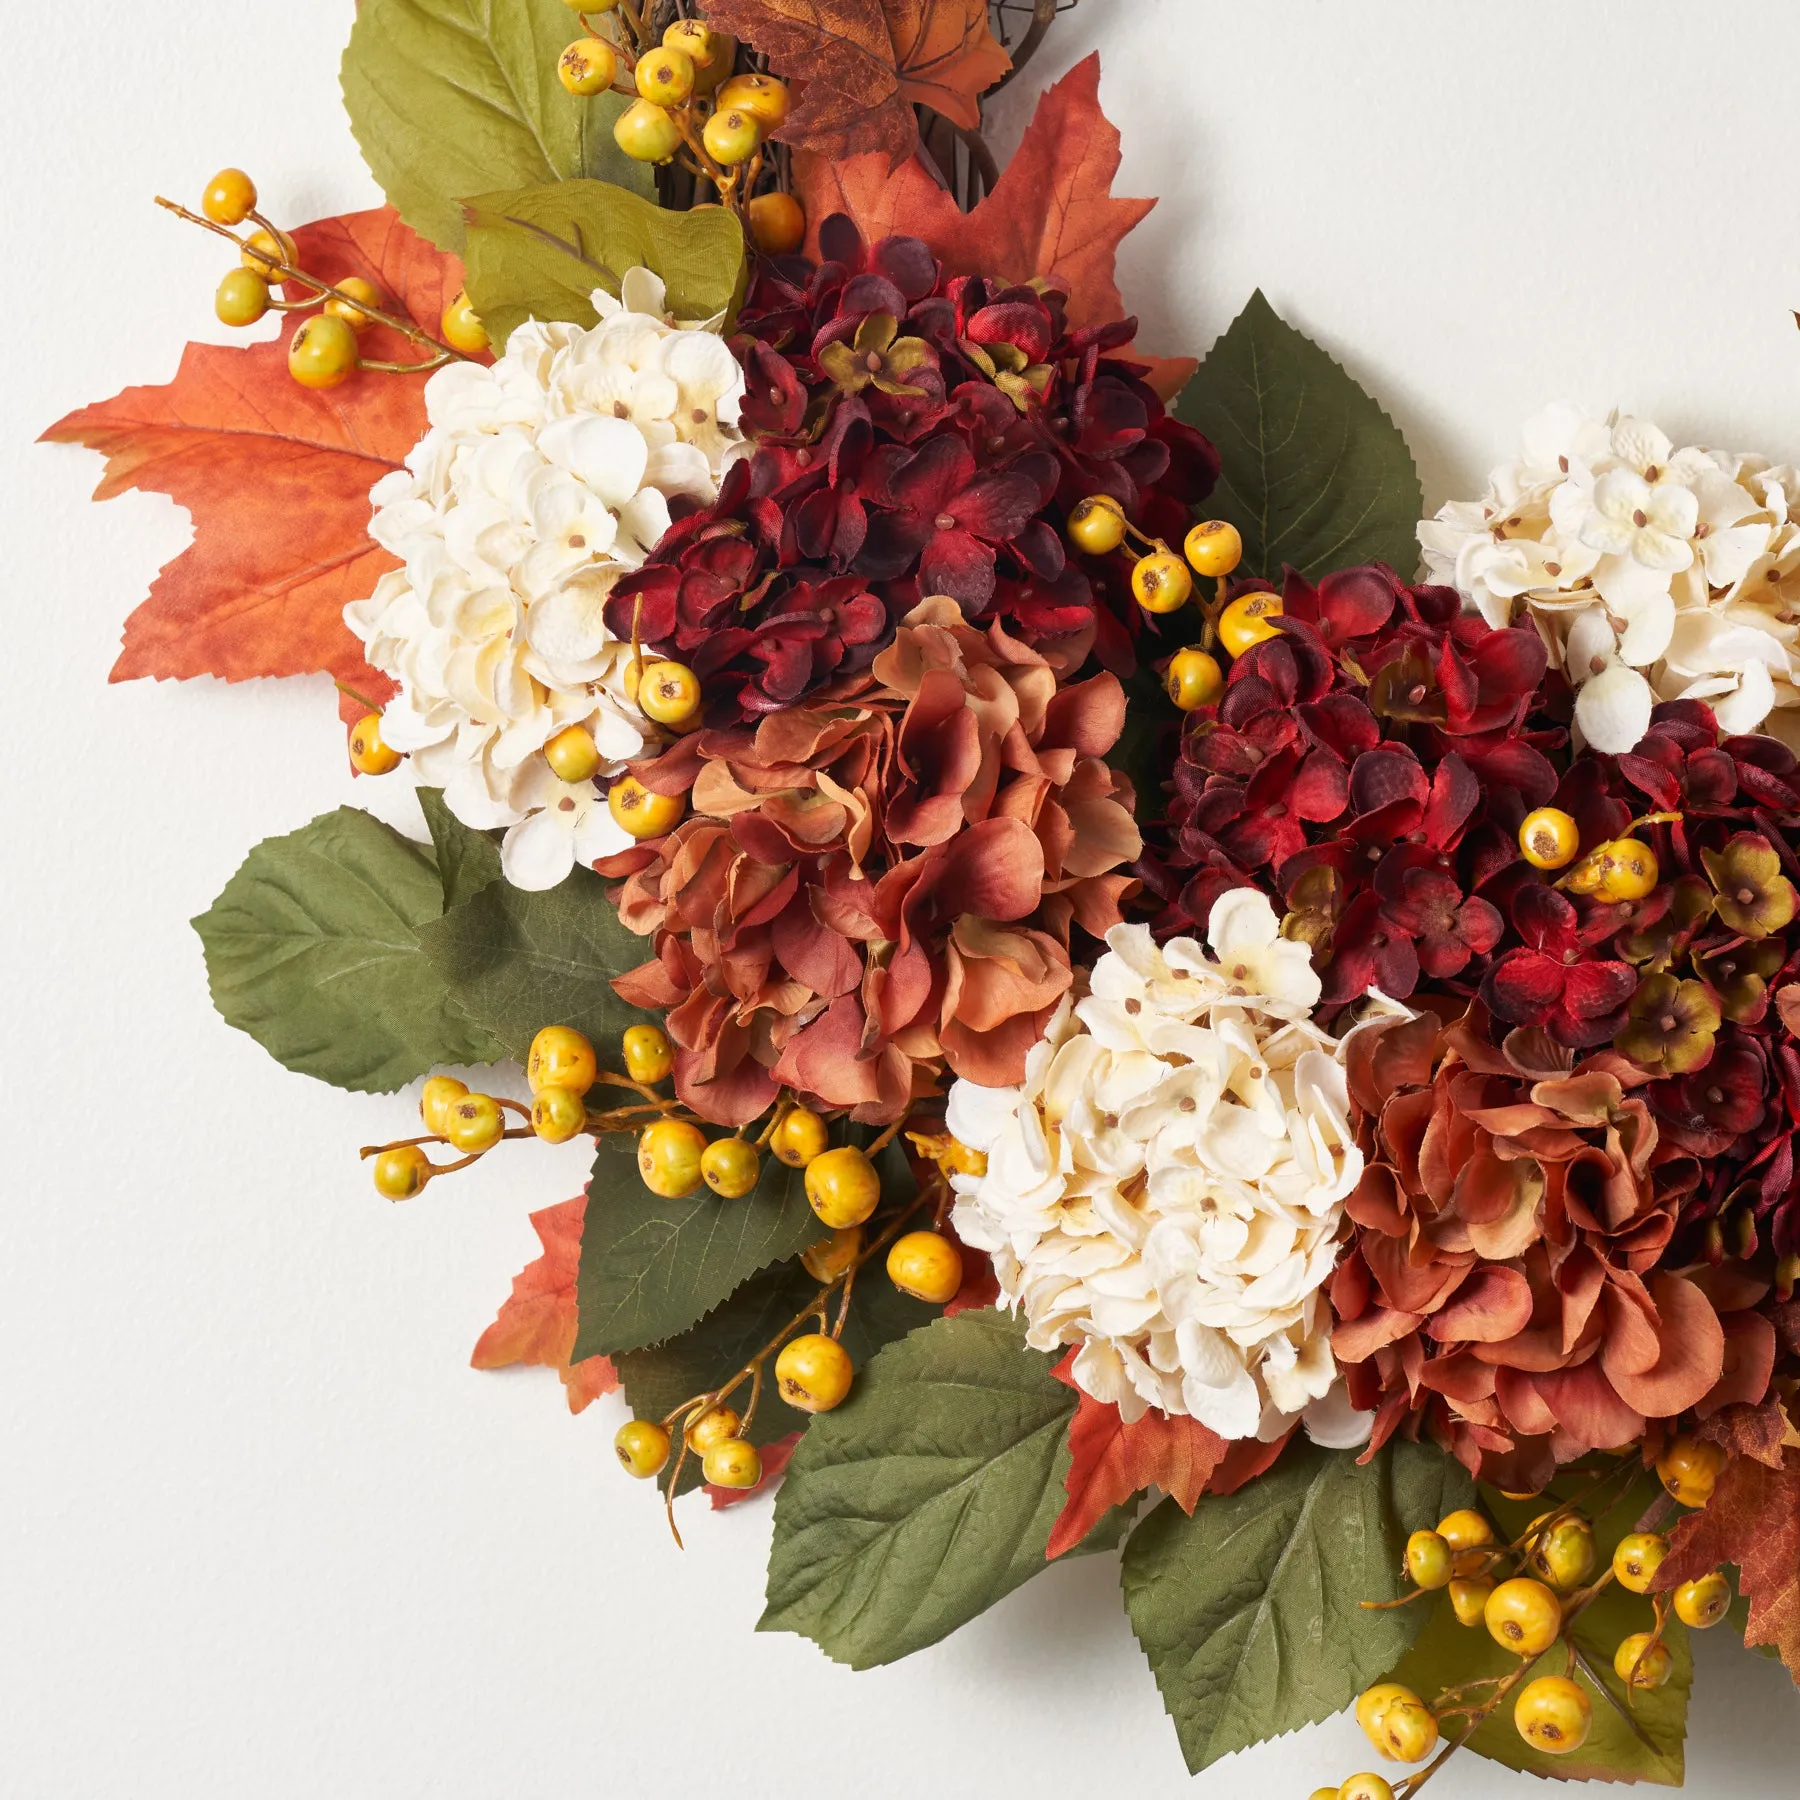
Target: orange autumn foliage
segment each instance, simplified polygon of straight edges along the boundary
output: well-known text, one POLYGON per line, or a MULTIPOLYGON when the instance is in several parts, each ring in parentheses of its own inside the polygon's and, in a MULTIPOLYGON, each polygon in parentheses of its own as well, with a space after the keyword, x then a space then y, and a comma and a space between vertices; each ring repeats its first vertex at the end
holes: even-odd
POLYGON ((620 1383, 609 1358, 598 1355, 570 1365, 577 1329, 577 1282, 586 1194, 529 1215, 545 1253, 515 1276, 510 1296, 475 1347, 470 1363, 478 1370, 491 1370, 522 1363, 554 1368, 564 1383, 570 1412, 578 1414, 598 1396, 613 1391, 620 1383))
MULTIPOLYGON (((146 601, 130 616, 112 680, 217 675, 229 680, 325 671, 381 701, 392 687, 368 669, 340 614, 345 603, 364 597, 394 561, 368 537, 371 486, 399 465, 425 429, 424 378, 365 372, 329 392, 301 389, 287 373, 286 346, 302 315, 290 315, 278 340, 237 347, 190 343, 174 381, 162 387, 137 387, 71 414, 43 434, 47 441, 81 444, 104 453, 108 465, 95 497, 102 500, 134 488, 168 495, 189 510, 195 541, 159 574, 146 601)), ((312 223, 294 232, 301 266, 328 282, 359 274, 389 296, 390 306, 435 333, 442 308, 462 284, 461 265, 418 238, 386 208, 312 223)), ((399 334, 377 326, 362 341, 366 357, 418 361, 421 353, 399 334)))

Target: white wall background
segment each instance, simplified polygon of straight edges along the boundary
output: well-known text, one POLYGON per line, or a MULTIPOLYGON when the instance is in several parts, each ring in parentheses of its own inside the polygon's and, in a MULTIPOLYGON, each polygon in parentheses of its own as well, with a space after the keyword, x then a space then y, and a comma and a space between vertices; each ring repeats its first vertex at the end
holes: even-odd
MULTIPOLYGON (((535 1244, 524 1215, 579 1188, 580 1152, 525 1151, 397 1210, 374 1198, 354 1149, 405 1129, 407 1099, 359 1100, 287 1074, 211 1015, 189 916, 205 907, 250 845, 351 796, 325 683, 106 687, 122 618, 188 534, 183 514, 159 497, 87 505, 99 459, 29 439, 72 406, 172 374, 185 337, 210 334, 216 247, 149 206, 157 189, 190 197, 222 161, 252 168, 277 216, 294 222, 375 201, 339 111, 334 68, 352 1, 149 0, 118 14, 7 1, 0 116, 9 216, 0 244, 5 690, 0 791, 0 1168, 0 1792, 27 1800, 489 1800, 512 1796, 1019 1796, 1049 1791, 1298 1796, 1369 1761, 1345 1720, 1221 1764, 1191 1787, 1102 1559, 1053 1570, 946 1645, 889 1670, 852 1677, 794 1637, 756 1637, 767 1509, 693 1518, 685 1557, 669 1546, 648 1496, 609 1466, 616 1400, 571 1422, 549 1374, 474 1375, 467 1353, 535 1244)), ((1782 76, 1800 58, 1800 7, 1661 0, 1086 0, 1058 29, 1030 87, 1102 44, 1105 103, 1127 130, 1122 192, 1164 195, 1124 252, 1123 283, 1157 348, 1203 350, 1257 283, 1386 402, 1414 443, 1431 503, 1475 485, 1529 410, 1557 395, 1645 410, 1677 434, 1800 458, 1800 263, 1793 193, 1800 127, 1782 76)), ((1689 1789, 1751 1800, 1793 1794, 1800 1702, 1777 1667, 1703 1641, 1689 1789)), ((1465 1758, 1438 1785, 1473 1800, 1540 1790, 1465 1758)))

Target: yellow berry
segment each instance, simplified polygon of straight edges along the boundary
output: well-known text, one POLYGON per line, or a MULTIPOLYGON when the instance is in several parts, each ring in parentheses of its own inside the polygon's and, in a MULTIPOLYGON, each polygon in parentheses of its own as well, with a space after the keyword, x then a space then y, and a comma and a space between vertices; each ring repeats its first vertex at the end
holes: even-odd
POLYGON ((696 73, 693 59, 682 50, 664 46, 653 49, 638 60, 635 72, 637 91, 644 99, 664 108, 678 107, 686 102, 693 93, 696 73))
POLYGON ((257 323, 267 312, 271 303, 268 285, 261 275, 241 266, 229 270, 220 282, 215 297, 215 312, 220 322, 235 328, 242 328, 257 323))
POLYGON ((536 1033, 529 1048, 526 1065, 528 1084, 534 1093, 548 1087, 563 1087, 584 1095, 596 1082, 598 1071, 597 1057, 592 1044, 582 1032, 568 1025, 548 1025, 536 1033))
POLYGON ((854 1145, 824 1151, 806 1164, 804 1185, 808 1201, 821 1221, 834 1229, 861 1224, 876 1210, 881 1194, 880 1177, 865 1153, 854 1145))
POLYGON ((392 772, 399 765, 403 758, 385 742, 381 734, 379 713, 370 712, 357 721, 348 732, 348 753, 353 766, 364 775, 377 776, 392 772))
POLYGON ((886 1260, 887 1275, 897 1290, 933 1305, 946 1305, 962 1287, 963 1265, 957 1246, 940 1233, 922 1230, 904 1234, 891 1245, 886 1260))
POLYGON ((766 255, 787 255, 799 250, 805 240, 806 218, 802 205, 790 194, 778 190, 753 197, 747 207, 749 228, 757 249, 766 255))
POLYGON ((1729 1611, 1732 1599, 1730 1583, 1722 1573, 1715 1571, 1697 1579, 1680 1584, 1674 1591, 1673 1606, 1677 1617, 1691 1629, 1706 1630, 1719 1623, 1729 1611))
POLYGON ((1522 856, 1534 867, 1544 870, 1560 869, 1572 860, 1578 848, 1579 829, 1571 815, 1554 807, 1542 807, 1529 813, 1518 828, 1517 840, 1522 856))
POLYGON ((1417 1587, 1433 1592, 1448 1585, 1452 1578, 1452 1556, 1449 1546, 1442 1536, 1435 1531, 1421 1530, 1413 1532, 1408 1540, 1405 1556, 1407 1570, 1417 1587))
POLYGON ((1593 1529, 1585 1519, 1568 1515, 1534 1538, 1529 1546, 1526 1561, 1532 1572, 1551 1586, 1565 1592, 1580 1586, 1593 1571, 1597 1557, 1593 1529))
POLYGON ((702 1182, 701 1161, 707 1141, 702 1131, 689 1121, 663 1118, 646 1127, 639 1138, 638 1163, 642 1180, 652 1192, 664 1198, 680 1198, 692 1193, 702 1182))
POLYGON ((1534 1679, 1521 1690, 1514 1707, 1514 1722, 1521 1736, 1535 1748, 1549 1755, 1569 1754, 1580 1748, 1587 1738, 1591 1723, 1591 1704, 1585 1692, 1573 1681, 1559 1675, 1534 1679))
POLYGON ((428 1079, 421 1090, 420 1111, 422 1120, 428 1132, 440 1137, 447 1136, 448 1107, 469 1092, 466 1084, 453 1077, 439 1075, 428 1079))
POLYGON ((1117 550, 1125 538, 1126 525, 1122 505, 1110 495, 1096 494, 1078 501, 1070 513, 1066 529, 1068 537, 1077 549, 1091 555, 1105 555, 1117 550))
POLYGON ((1330 1785, 1315 1789, 1308 1800, 1339 1800, 1340 1788, 1336 1785, 1330 1785))
POLYGON ((1439 1733, 1436 1718, 1417 1693, 1401 1684, 1389 1682, 1370 1688, 1359 1699, 1355 1710, 1358 1721, 1376 1749, 1389 1759, 1409 1763, 1425 1759, 1436 1745, 1439 1733))
POLYGON ((720 108, 732 108, 750 113, 761 121, 767 132, 772 133, 785 123, 791 103, 789 91, 785 83, 774 77, 761 74, 739 74, 730 78, 718 91, 717 103, 720 108))
POLYGON ((297 266, 297 249, 291 236, 284 232, 272 232, 259 226, 245 242, 241 251, 242 265, 270 281, 280 278, 275 263, 281 263, 290 268, 297 266))
POLYGON ((1257 644, 1279 634, 1272 621, 1282 616, 1283 604, 1281 596, 1266 590, 1256 590, 1239 596, 1225 607, 1218 622, 1218 636, 1223 647, 1233 658, 1240 657, 1257 644))
POLYGON ((664 47, 684 52, 695 65, 695 93, 711 93, 729 74, 736 55, 736 40, 729 35, 712 30, 700 21, 678 19, 665 28, 662 40, 664 47))
POLYGON ((679 822, 686 810, 685 795, 664 795, 652 792, 633 776, 628 776, 613 784, 608 794, 608 807, 615 821, 631 836, 640 840, 663 836, 679 822))
POLYGON ((432 1176, 433 1166, 420 1146, 406 1145, 382 1151, 374 1160, 373 1179, 378 1192, 391 1200, 402 1200, 412 1197, 422 1190, 432 1176))
POLYGON ((824 1120, 816 1113, 804 1107, 794 1107, 784 1115, 771 1136, 770 1146, 777 1159, 791 1167, 804 1168, 827 1148, 829 1141, 829 1130, 824 1120))
POLYGON ((258 196, 254 181, 243 171, 236 168, 226 168, 215 175, 207 185, 202 198, 202 211, 208 219, 218 224, 233 227, 243 222, 256 207, 258 196))
POLYGON ((459 290, 441 315, 440 327, 444 343, 467 356, 479 355, 490 349, 490 338, 483 323, 473 308, 466 290, 459 290))
POLYGON ((1371 1772, 1365 1772, 1351 1775, 1335 1792, 1338 1800, 1395 1800, 1394 1791, 1389 1783, 1381 1775, 1371 1772))
POLYGON ((684 724, 697 714, 701 706, 702 694, 699 679, 692 669, 679 662, 660 660, 648 663, 641 671, 636 699, 639 708, 654 722, 672 727, 684 724))
POLYGON ((648 100, 636 100, 620 114, 613 127, 615 141, 622 152, 634 160, 656 164, 667 163, 681 147, 683 141, 679 128, 669 113, 648 100))
POLYGON ((812 1245, 801 1257, 803 1267, 815 1279, 823 1283, 833 1282, 854 1262, 861 1251, 864 1235, 860 1226, 851 1226, 834 1231, 831 1236, 812 1245))
POLYGON ((1634 838, 1623 838, 1605 846, 1609 866, 1603 876, 1598 892, 1599 898, 1612 903, 1641 900, 1655 890, 1660 874, 1658 859, 1650 846, 1634 838))
POLYGON ((673 1047, 666 1033, 658 1026, 645 1024, 628 1027, 622 1036, 621 1050, 628 1075, 635 1081, 652 1084, 662 1081, 672 1072, 674 1060, 673 1047))
POLYGON ((666 1466, 671 1446, 669 1432, 659 1424, 650 1421, 634 1419, 623 1425, 615 1435, 614 1444, 615 1452, 626 1473, 638 1479, 652 1479, 666 1466))
POLYGON ((1485 1516, 1476 1509, 1461 1509, 1441 1519, 1436 1529, 1453 1552, 1453 1575, 1466 1579, 1480 1579, 1488 1573, 1492 1559, 1484 1552, 1495 1543, 1494 1529, 1485 1516))
POLYGON ((1649 1592, 1657 1572, 1667 1555, 1669 1546, 1666 1537, 1654 1532, 1634 1532, 1621 1539, 1615 1549, 1612 1560, 1613 1574, 1620 1585, 1632 1593, 1644 1594, 1649 1592))
POLYGON ((545 760, 558 779, 571 784, 578 784, 591 780, 601 767, 602 759, 592 734, 584 726, 577 724, 566 727, 548 740, 544 747, 545 760))
POLYGON ((1646 1631, 1628 1635, 1619 1645, 1614 1658, 1615 1673, 1630 1687, 1641 1689, 1655 1689, 1665 1685, 1673 1672, 1673 1658, 1666 1645, 1646 1631))
POLYGON ((483 1153, 501 1139, 505 1129, 505 1115, 497 1100, 488 1095, 470 1092, 452 1101, 445 1109, 445 1136, 454 1147, 466 1154, 483 1153))
POLYGON ((760 1174, 760 1160, 755 1146, 742 1138, 731 1136, 718 1139, 708 1144, 701 1158, 701 1174, 709 1188, 725 1199, 739 1199, 747 1195, 756 1187, 760 1174))
POLYGON ((723 1488, 745 1490, 754 1488, 761 1482, 762 1468, 759 1451, 744 1439, 730 1438, 707 1447, 702 1459, 703 1477, 709 1484, 723 1488))
POLYGON ((1185 561, 1171 553, 1158 553, 1142 557, 1135 565, 1132 575, 1132 591, 1140 607, 1153 614, 1169 614, 1184 606, 1192 594, 1192 575, 1185 561))
POLYGON ((619 0, 563 0, 563 4, 571 10, 586 14, 607 14, 616 9, 619 0))
POLYGON ((1496 1587, 1486 1602, 1484 1617, 1488 1630, 1497 1643, 1521 1656, 1536 1656, 1555 1642, 1562 1628, 1562 1607, 1555 1594, 1540 1581, 1524 1577, 1507 1580, 1496 1587))
POLYGON ((748 112, 735 108, 716 110, 703 127, 702 138, 706 151, 721 167, 734 167, 751 159, 762 142, 763 130, 759 121, 748 112))
POLYGON ((299 327, 289 345, 288 364, 291 377, 303 387, 319 390, 338 387, 356 372, 359 355, 357 335, 342 319, 322 313, 308 318, 299 327))
POLYGON ((558 78, 569 93, 579 97, 592 96, 612 86, 617 70, 617 55, 613 46, 598 37, 588 36, 570 43, 560 55, 557 65, 558 78))
POLYGON ((1227 576, 1237 568, 1242 558, 1242 539, 1236 528, 1226 521, 1212 520, 1199 523, 1190 530, 1184 543, 1184 554, 1191 567, 1203 577, 1216 578, 1227 576))
POLYGON ((1486 1604, 1493 1591, 1494 1583, 1484 1579, 1459 1579, 1450 1580, 1448 1592, 1453 1611, 1459 1623, 1466 1627, 1476 1627, 1484 1622, 1486 1604))
POLYGON ((1724 1450, 1718 1445, 1685 1435, 1676 1438, 1665 1450, 1656 1463, 1656 1471, 1666 1490, 1683 1505, 1701 1508, 1711 1497, 1715 1483, 1727 1460, 1724 1450))
POLYGON ((571 1088, 548 1086, 534 1093, 531 1117, 532 1128, 539 1139, 552 1144, 561 1144, 571 1140, 582 1132, 586 1125, 587 1113, 583 1093, 571 1088))
POLYGON ((693 1453, 702 1455, 714 1445, 736 1437, 742 1427, 742 1420, 735 1410, 726 1405, 707 1409, 690 1416, 686 1424, 685 1439, 688 1448, 693 1453))
POLYGON ((815 1332, 792 1340, 779 1352, 775 1366, 776 1385, 783 1399, 797 1409, 811 1414, 834 1410, 848 1394, 854 1374, 851 1358, 834 1338, 815 1332))
POLYGON ((1223 674, 1216 659, 1202 650, 1191 648, 1177 652, 1169 662, 1165 676, 1165 688, 1170 699, 1178 709, 1187 713, 1212 704, 1223 688, 1223 674))
POLYGON ((345 299, 333 297, 325 301, 324 312, 343 321, 359 334, 375 323, 365 308, 380 309, 384 300, 380 290, 364 278, 353 275, 343 278, 334 284, 345 299))

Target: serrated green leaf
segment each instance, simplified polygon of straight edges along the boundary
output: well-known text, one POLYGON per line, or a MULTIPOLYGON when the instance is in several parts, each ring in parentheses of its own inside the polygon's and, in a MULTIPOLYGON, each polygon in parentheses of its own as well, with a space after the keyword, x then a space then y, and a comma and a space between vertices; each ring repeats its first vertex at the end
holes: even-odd
POLYGON ((470 899, 501 875, 500 848, 491 835, 465 826, 448 808, 439 789, 421 788, 415 790, 433 843, 443 899, 443 910, 448 910, 470 899))
POLYGON ((673 212, 607 181, 564 181, 557 184, 484 194, 467 205, 466 276, 471 301, 497 344, 528 317, 592 326, 598 319, 590 297, 597 287, 618 295, 623 274, 641 264, 664 278, 669 312, 682 319, 703 320, 732 309, 740 296, 746 272, 745 238, 735 215, 723 208, 673 212))
POLYGON ((269 839, 254 848, 209 910, 192 922, 203 943, 213 1003, 228 1023, 248 1033, 286 1067, 354 1091, 390 1091, 444 1063, 486 1063, 504 1054, 503 1047, 459 1010, 419 947, 418 933, 442 908, 442 890, 431 852, 357 809, 341 808, 284 837, 269 839))
POLYGON ((605 1057, 628 1026, 661 1021, 617 998, 610 978, 646 961, 649 945, 622 925, 599 877, 580 867, 555 888, 533 893, 494 881, 420 931, 420 946, 460 1007, 522 1062, 538 1029, 549 1024, 571 1024, 584 1032, 605 1057))
POLYGON ((1051 1376, 1051 1359, 1025 1347, 1022 1323, 990 1309, 940 1319, 884 1351, 865 1369, 849 1402, 816 1420, 796 1451, 778 1495, 765 1610, 758 1629, 794 1631, 813 1639, 833 1658, 859 1668, 890 1662, 945 1637, 1044 1568, 1049 1531, 1066 1501, 1067 1430, 1076 1394, 1051 1376))
MULTIPOLYGON (((1577 1678, 1589 1692, 1593 1707, 1590 1734, 1580 1749, 1566 1756, 1545 1756, 1520 1737, 1506 1703, 1473 1734, 1468 1747, 1503 1765, 1548 1779, 1683 1784, 1686 1715, 1692 1680, 1691 1650, 1686 1629, 1673 1618, 1665 1635, 1674 1669, 1665 1687, 1640 1694, 1630 1715, 1656 1745, 1654 1751, 1636 1735, 1624 1715, 1626 1689, 1613 1672, 1613 1654, 1626 1635, 1653 1629, 1653 1602, 1614 1586, 1605 1590, 1577 1619, 1571 1633, 1588 1666, 1577 1678), (1597 1677, 1618 1704, 1592 1691, 1597 1677)), ((1516 1670, 1518 1660, 1494 1641, 1485 1629, 1462 1627, 1444 1597, 1431 1602, 1431 1615, 1410 1654, 1398 1665, 1393 1678, 1416 1689, 1429 1703, 1447 1687, 1516 1670)), ((1654 1478, 1640 1477, 1606 1513, 1594 1519, 1598 1567, 1605 1568, 1617 1543, 1662 1493, 1654 1478)), ((1517 1503, 1484 1486, 1481 1499, 1504 1540, 1512 1541, 1559 1499, 1572 1497, 1585 1479, 1564 1477, 1538 1499, 1517 1503)), ((1539 1664, 1536 1674, 1562 1674, 1563 1655, 1554 1651, 1539 1664)))
POLYGON ((461 202, 473 195, 583 177, 601 177, 647 194, 653 181, 647 167, 623 156, 611 132, 627 98, 608 92, 585 100, 568 94, 556 75, 557 59, 574 34, 575 20, 560 0, 363 0, 342 61, 341 84, 354 136, 375 179, 406 223, 444 251, 461 251, 465 232, 461 202))
POLYGON ((1122 1575, 1126 1608, 1173 1721, 1190 1771, 1197 1772, 1222 1756, 1330 1716, 1393 1666, 1422 1624, 1414 1608, 1368 1611, 1360 1603, 1398 1597, 1405 1536, 1465 1503, 1474 1490, 1461 1466, 1435 1448, 1394 1440, 1368 1463, 1301 1441, 1290 1447, 1271 1471, 1230 1496, 1202 1496, 1191 1518, 1166 1499, 1139 1525, 1126 1546, 1122 1575))
POLYGON ((1423 515, 1422 489, 1406 441, 1389 417, 1324 350, 1280 319, 1259 289, 1207 356, 1176 402, 1177 415, 1209 436, 1220 454, 1223 470, 1209 508, 1239 528, 1245 546, 1241 573, 1279 581, 1285 563, 1314 581, 1333 569, 1380 560, 1407 577, 1418 564, 1415 525, 1423 515))
POLYGON ((741 1199, 724 1200, 705 1186, 686 1198, 667 1200, 648 1191, 637 1172, 633 1138, 622 1134, 601 1140, 589 1185, 578 1286, 578 1332, 572 1360, 599 1354, 616 1356, 673 1338, 715 1309, 749 1278, 772 1263, 797 1256, 826 1234, 805 1196, 803 1172, 766 1156, 757 1188, 741 1199))

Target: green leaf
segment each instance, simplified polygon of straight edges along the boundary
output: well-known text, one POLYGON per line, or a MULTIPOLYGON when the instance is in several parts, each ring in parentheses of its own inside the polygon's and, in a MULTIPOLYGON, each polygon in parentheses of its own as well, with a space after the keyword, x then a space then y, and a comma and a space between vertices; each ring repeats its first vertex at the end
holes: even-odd
POLYGON ((490 835, 464 825, 446 806, 440 789, 420 788, 416 791, 434 846, 445 911, 464 902, 501 876, 500 848, 490 835))
POLYGON ((591 1176, 578 1284, 578 1333, 572 1360, 599 1354, 614 1356, 661 1342, 687 1329, 727 1299, 743 1282, 771 1263, 793 1258, 826 1234, 805 1196, 803 1172, 766 1156, 758 1185, 744 1198, 726 1201, 705 1186, 684 1199, 665 1199, 650 1193, 639 1177, 630 1133, 601 1140, 591 1176))
POLYGON ((679 318, 702 320, 735 307, 746 275, 744 236, 735 215, 723 208, 671 212, 624 188, 598 181, 567 181, 552 185, 486 194, 467 203, 466 277, 471 300, 497 344, 528 317, 593 326, 598 316, 589 297, 597 287, 618 296, 622 274, 635 265, 647 266, 666 281, 668 309, 679 318))
POLYGON ((1044 1568, 1049 1531, 1066 1500, 1067 1432, 1076 1394, 1051 1376, 1051 1359, 1025 1347, 1021 1322, 985 1309, 940 1319, 882 1352, 863 1372, 849 1402, 816 1420, 795 1452, 777 1499, 765 1611, 758 1629, 791 1630, 814 1639, 832 1658, 862 1668, 895 1660, 946 1636, 1044 1568))
POLYGON ((441 911, 442 890, 431 852, 357 809, 341 808, 284 837, 266 840, 252 851, 209 910, 192 922, 203 943, 213 1003, 227 1022, 248 1033, 286 1067, 355 1091, 390 1091, 443 1063, 485 1063, 505 1054, 502 1047, 457 1008, 419 947, 418 932, 441 911))
POLYGON ((444 251, 461 251, 465 231, 461 201, 478 194, 582 177, 603 177, 649 194, 653 180, 646 166, 626 158, 613 140, 612 125, 629 100, 609 92, 584 100, 566 93, 556 74, 556 62, 576 23, 561 0, 362 0, 342 62, 341 83, 353 133, 375 179, 406 223, 444 251))
POLYGON ((530 892, 494 881, 420 931, 420 946, 459 1005, 522 1062, 537 1031, 547 1024, 575 1025, 605 1054, 629 1025, 661 1021, 617 998, 610 978, 647 960, 649 943, 625 929, 598 876, 578 866, 567 879, 551 890, 530 892))
POLYGON ((1222 1756, 1330 1716, 1390 1669, 1421 1626, 1416 1609, 1364 1610, 1360 1603, 1398 1597, 1405 1536, 1466 1502, 1473 1488, 1461 1467, 1434 1447, 1395 1440, 1364 1466, 1351 1454, 1296 1441, 1269 1472, 1231 1496, 1203 1496, 1190 1519, 1167 1499, 1132 1533, 1122 1561, 1125 1605, 1174 1723, 1190 1771, 1197 1772, 1222 1756))
POLYGON ((1409 576, 1419 561, 1414 528, 1424 515, 1421 487, 1407 443, 1390 418, 1327 353, 1280 319, 1259 290, 1213 348, 1179 398, 1176 413, 1210 437, 1222 458, 1222 474, 1211 504, 1216 514, 1237 526, 1245 543, 1241 573, 1279 581, 1285 563, 1315 581, 1330 570, 1380 560, 1409 576))
MULTIPOLYGON (((1631 1716, 1655 1744, 1654 1750, 1635 1734, 1626 1716, 1624 1684, 1613 1674, 1613 1654, 1626 1635, 1653 1629, 1652 1601, 1613 1586, 1605 1590, 1577 1619, 1571 1634, 1592 1675, 1577 1678, 1592 1698, 1592 1726, 1580 1750, 1552 1758, 1534 1749, 1517 1732, 1507 1702, 1477 1729, 1468 1747, 1502 1765, 1552 1779, 1683 1784, 1686 1715, 1692 1679, 1691 1651, 1686 1629, 1672 1618, 1665 1637, 1674 1669, 1665 1687, 1639 1694, 1631 1716), (1593 1692, 1596 1677, 1614 1699, 1593 1692)), ((1431 1615, 1410 1655, 1395 1669, 1393 1678, 1414 1688, 1429 1702, 1447 1687, 1512 1672, 1518 1661, 1483 1629, 1460 1626, 1445 1596, 1431 1601, 1431 1615)), ((1604 1515, 1594 1520, 1599 1568, 1607 1566, 1615 1546, 1662 1491, 1653 1478, 1644 1476, 1604 1515)), ((1546 1496, 1521 1504, 1484 1487, 1481 1501, 1506 1541, 1514 1539, 1558 1499, 1573 1497, 1582 1480, 1564 1477, 1553 1483, 1546 1496)), ((1537 1666, 1536 1674, 1562 1674, 1563 1655, 1553 1651, 1537 1666)))

